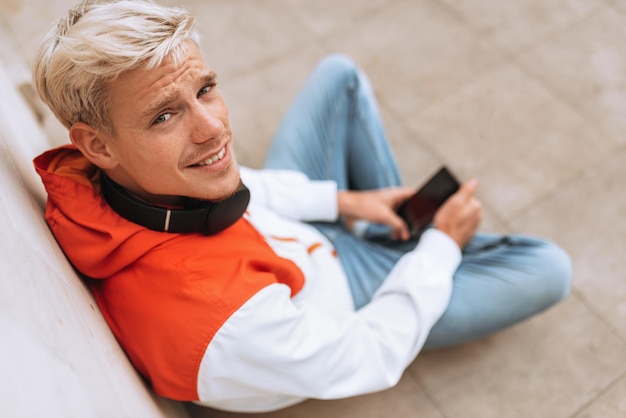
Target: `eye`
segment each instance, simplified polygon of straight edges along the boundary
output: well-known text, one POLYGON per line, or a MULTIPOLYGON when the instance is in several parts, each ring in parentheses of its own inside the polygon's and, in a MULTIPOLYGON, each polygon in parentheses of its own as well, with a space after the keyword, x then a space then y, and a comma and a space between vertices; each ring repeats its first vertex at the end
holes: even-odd
POLYGON ((154 120, 153 125, 156 125, 161 124, 168 121, 171 117, 172 115, 169 113, 164 113, 160 115, 154 120))
POLYGON ((201 89, 199 91, 197 95, 199 97, 210 92, 210 91, 215 85, 215 83, 212 83, 205 86, 201 89))

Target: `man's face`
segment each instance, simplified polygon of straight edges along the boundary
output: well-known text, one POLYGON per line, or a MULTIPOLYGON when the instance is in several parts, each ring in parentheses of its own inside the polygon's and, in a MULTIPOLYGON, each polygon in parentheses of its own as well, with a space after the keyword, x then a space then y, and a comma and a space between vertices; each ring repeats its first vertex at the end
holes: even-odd
POLYGON ((159 67, 153 70, 138 69, 126 72, 109 84, 110 114, 115 133, 111 135, 100 134, 116 163, 115 167, 106 170, 111 178, 135 194, 151 203, 162 204, 177 204, 181 196, 210 200, 221 200, 231 195, 239 185, 239 171, 234 155, 228 109, 216 83, 216 75, 204 62, 196 46, 190 42, 184 58, 178 66, 171 60, 167 60, 159 67))

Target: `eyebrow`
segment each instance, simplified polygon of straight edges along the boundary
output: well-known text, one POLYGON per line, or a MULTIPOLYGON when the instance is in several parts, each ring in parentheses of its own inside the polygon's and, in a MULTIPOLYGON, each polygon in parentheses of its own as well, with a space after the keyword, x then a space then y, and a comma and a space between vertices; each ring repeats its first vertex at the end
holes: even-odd
MULTIPOLYGON (((158 101, 150 105, 141 113, 141 117, 146 119, 151 118, 158 112, 163 109, 168 107, 172 103, 176 101, 180 95, 180 93, 178 90, 174 90, 158 100, 158 101)), ((216 83, 217 75, 214 71, 210 71, 210 72, 204 75, 200 78, 202 85, 216 83)))
POLYGON ((169 93, 160 99, 156 102, 150 105, 141 113, 141 117, 146 119, 154 117, 155 114, 161 110, 167 107, 172 103, 178 98, 180 94, 178 90, 176 90, 169 93))
POLYGON ((203 85, 204 84, 215 83, 217 79, 217 73, 214 71, 210 71, 210 72, 202 76, 203 85))

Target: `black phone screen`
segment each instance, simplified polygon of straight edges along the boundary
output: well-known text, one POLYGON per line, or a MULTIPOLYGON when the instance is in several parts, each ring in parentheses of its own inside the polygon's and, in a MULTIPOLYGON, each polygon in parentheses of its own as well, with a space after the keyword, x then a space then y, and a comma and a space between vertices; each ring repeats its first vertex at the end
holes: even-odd
POLYGON ((440 206, 453 194, 459 189, 460 184, 447 168, 443 167, 436 173, 411 197, 400 206, 397 211, 398 215, 403 218, 408 225, 412 235, 416 235, 422 232, 432 221, 435 213, 440 206))

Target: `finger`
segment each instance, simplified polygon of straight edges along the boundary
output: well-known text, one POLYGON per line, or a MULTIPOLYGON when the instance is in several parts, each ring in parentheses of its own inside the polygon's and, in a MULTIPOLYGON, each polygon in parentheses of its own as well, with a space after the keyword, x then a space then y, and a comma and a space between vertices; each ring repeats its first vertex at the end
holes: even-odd
POLYGON ((387 222, 386 222, 388 226, 392 229, 392 237, 395 239, 400 239, 404 241, 409 240, 410 236, 409 230, 407 225, 403 219, 393 213, 389 218, 387 222))
POLYGON ((458 192, 460 196, 462 196, 467 199, 469 199, 473 197, 477 190, 479 183, 478 179, 476 178, 471 178, 462 184, 458 192))
POLYGON ((417 191, 415 188, 411 187, 407 187, 403 186, 404 187, 396 187, 395 189, 399 196, 405 197, 409 197, 417 191))
POLYGON ((479 223, 482 221, 483 215, 483 207, 482 202, 481 202, 477 199, 474 198, 474 203, 476 215, 479 223))
POLYGON ((393 189, 392 198, 393 206, 396 207, 403 203, 408 199, 414 194, 415 194, 417 189, 408 187, 398 187, 393 189))

